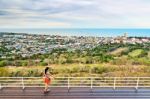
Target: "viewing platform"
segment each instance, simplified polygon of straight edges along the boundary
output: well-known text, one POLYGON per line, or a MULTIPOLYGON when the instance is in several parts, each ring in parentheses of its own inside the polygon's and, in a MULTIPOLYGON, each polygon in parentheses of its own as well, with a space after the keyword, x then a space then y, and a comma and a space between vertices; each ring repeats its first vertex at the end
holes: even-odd
POLYGON ((44 87, 43 78, 39 77, 0 77, 0 99, 150 99, 150 77, 59 77, 52 79, 52 83, 50 86, 50 92, 46 94, 43 93, 44 87))

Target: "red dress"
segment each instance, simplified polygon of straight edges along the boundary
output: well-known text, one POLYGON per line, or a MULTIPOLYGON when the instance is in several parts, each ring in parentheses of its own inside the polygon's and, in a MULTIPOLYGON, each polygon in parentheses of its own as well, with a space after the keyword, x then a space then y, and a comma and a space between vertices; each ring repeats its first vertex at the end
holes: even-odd
POLYGON ((46 75, 44 75, 44 81, 46 84, 50 84, 51 83, 51 79, 46 75))

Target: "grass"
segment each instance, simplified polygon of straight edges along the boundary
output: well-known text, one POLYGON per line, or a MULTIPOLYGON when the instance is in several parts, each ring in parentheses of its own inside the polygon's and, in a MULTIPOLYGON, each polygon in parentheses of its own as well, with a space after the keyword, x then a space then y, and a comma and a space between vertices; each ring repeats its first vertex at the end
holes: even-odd
POLYGON ((123 48, 119 48, 109 53, 109 54, 117 56, 121 54, 123 52, 128 50, 129 49, 125 47, 123 48))
POLYGON ((148 53, 148 57, 150 58, 150 50, 148 53))
POLYGON ((141 55, 141 54, 143 50, 141 49, 137 49, 129 53, 129 56, 133 57, 137 57, 137 56, 141 55))
MULTIPOLYGON (((111 76, 109 77, 117 76, 121 76, 119 77, 126 76, 150 76, 150 70, 149 66, 145 66, 141 65, 137 66, 131 65, 120 65, 102 64, 75 64, 69 65, 71 64, 62 65, 58 65, 54 64, 50 66, 52 68, 52 72, 55 77, 66 77, 70 76, 75 77, 86 77, 90 76, 94 77, 105 76, 111 76)), ((40 66, 34 66, 30 67, 1 67, 3 72, 3 75, 0 75, 1 76, 24 76, 26 77, 31 76, 35 77, 39 76, 41 77, 43 72, 45 68, 46 67, 40 66), (5 73, 6 71, 7 69, 7 73, 5 73)))

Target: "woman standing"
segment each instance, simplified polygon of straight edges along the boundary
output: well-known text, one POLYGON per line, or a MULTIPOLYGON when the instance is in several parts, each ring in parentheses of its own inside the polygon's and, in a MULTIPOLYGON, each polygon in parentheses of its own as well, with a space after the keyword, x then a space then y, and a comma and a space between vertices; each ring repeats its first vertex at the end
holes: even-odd
POLYGON ((49 67, 46 67, 44 73, 44 80, 45 86, 44 93, 49 92, 49 88, 48 90, 49 85, 51 82, 51 76, 49 72, 49 67))

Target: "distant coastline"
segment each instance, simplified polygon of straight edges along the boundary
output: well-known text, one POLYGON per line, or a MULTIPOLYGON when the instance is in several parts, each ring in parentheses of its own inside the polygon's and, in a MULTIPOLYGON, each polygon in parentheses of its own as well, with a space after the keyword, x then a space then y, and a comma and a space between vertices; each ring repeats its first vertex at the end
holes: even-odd
POLYGON ((16 28, 12 29, 1 28, 0 31, 1 32, 5 32, 20 33, 36 34, 56 35, 69 36, 91 36, 106 37, 113 37, 122 35, 124 33, 128 33, 129 36, 145 37, 150 37, 150 29, 108 29, 110 28, 106 29, 99 29, 95 28, 97 29, 91 28, 80 28, 82 29, 76 28, 69 28, 71 29, 63 28, 53 28, 55 29, 42 28, 34 29, 36 28, 32 29, 31 28, 29 29, 25 29, 21 28, 17 29, 16 28))

